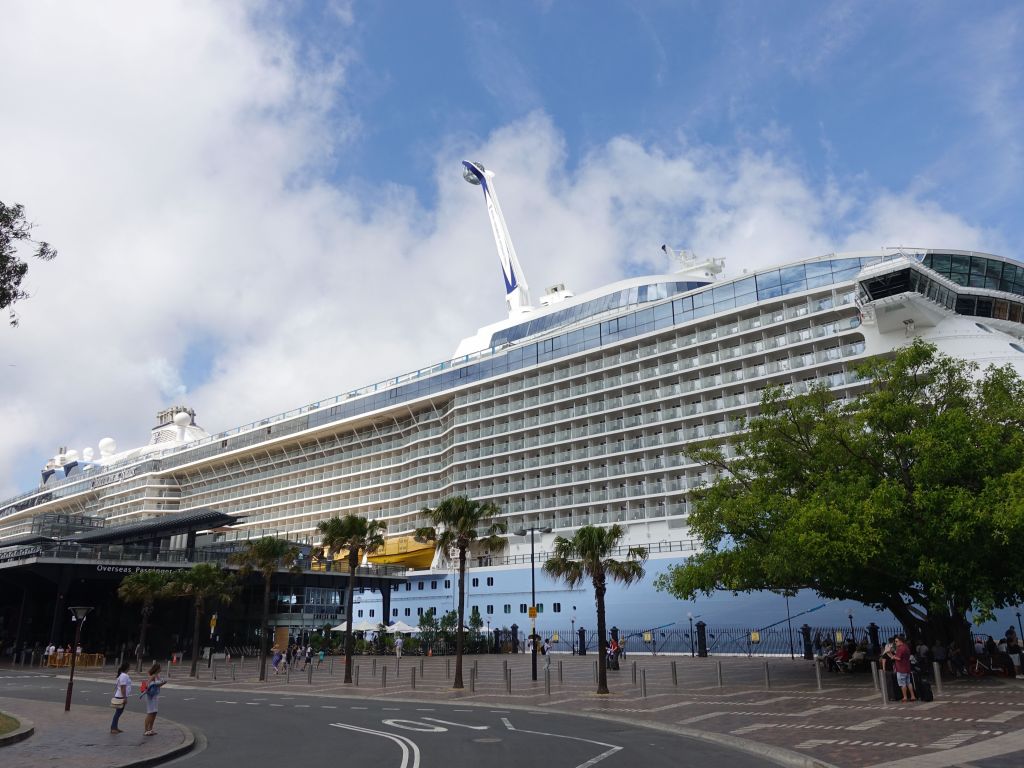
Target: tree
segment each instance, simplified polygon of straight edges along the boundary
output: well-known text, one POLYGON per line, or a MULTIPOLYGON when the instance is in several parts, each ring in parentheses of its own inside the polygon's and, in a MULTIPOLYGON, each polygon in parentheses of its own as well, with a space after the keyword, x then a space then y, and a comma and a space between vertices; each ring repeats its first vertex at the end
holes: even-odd
POLYGON ((18 301, 30 296, 21 286, 21 282, 28 270, 28 264, 18 257, 17 242, 26 241, 35 245, 35 258, 42 260, 52 260, 58 254, 46 241, 36 241, 31 238, 31 231, 34 225, 25 218, 23 205, 17 204, 7 206, 0 200, 0 309, 7 309, 9 313, 9 321, 12 326, 17 326, 18 320, 13 305, 18 301))
POLYGON ((437 638, 439 630, 439 625, 434 608, 428 608, 420 617, 418 626, 419 630, 419 639, 428 650, 432 649, 437 638))
POLYGON ((382 520, 370 520, 351 513, 341 518, 335 516, 318 524, 318 529, 322 536, 321 556, 327 550, 333 553, 345 550, 349 573, 348 587, 346 591, 345 670, 344 683, 352 683, 352 658, 354 651, 354 637, 352 629, 353 617, 354 593, 358 576, 358 566, 364 553, 375 551, 384 546, 386 525, 382 520))
POLYGON ((460 689, 464 688, 462 671, 463 663, 465 612, 465 573, 468 548, 476 541, 485 551, 499 551, 507 547, 507 540, 501 536, 507 532, 507 522, 493 519, 500 513, 493 503, 472 500, 465 496, 454 496, 442 500, 435 509, 424 508, 423 513, 431 522, 432 526, 417 528, 416 538, 422 541, 433 541, 447 559, 457 554, 459 571, 458 588, 458 619, 456 635, 456 667, 453 688, 460 689), (477 531, 484 528, 484 533, 481 537, 477 531))
POLYGON ((212 563, 197 563, 189 569, 175 572, 168 582, 165 593, 170 597, 193 599, 194 621, 192 645, 192 658, 190 676, 195 678, 199 656, 200 630, 205 607, 208 603, 229 602, 237 591, 234 577, 212 563))
POLYGON ((570 540, 558 535, 554 542, 553 556, 544 563, 543 570, 551 576, 564 581, 573 588, 589 577, 594 589, 597 618, 598 652, 598 694, 608 694, 607 678, 605 597, 608 579, 629 585, 643 578, 645 574, 643 566, 648 554, 643 547, 628 547, 625 560, 617 560, 612 557, 625 533, 621 526, 614 524, 607 528, 590 525, 579 528, 570 540))
POLYGON ((284 569, 296 570, 295 563, 300 553, 299 548, 285 540, 273 537, 265 537, 255 540, 246 541, 244 549, 231 555, 230 561, 241 566, 241 574, 246 577, 253 571, 259 572, 263 579, 264 587, 261 620, 259 681, 266 680, 266 661, 269 650, 270 629, 269 622, 271 584, 275 574, 284 569))
POLYGON ((766 392, 759 413, 735 442, 735 458, 729 460, 718 446, 706 446, 691 455, 719 471, 717 480, 697 493, 688 524, 705 549, 658 579, 657 586, 684 600, 716 590, 810 589, 829 599, 852 599, 892 612, 914 639, 966 641, 968 609, 986 618, 993 609, 1020 602, 1024 594, 1024 574, 1018 565, 1024 539, 1024 382, 1008 367, 979 371, 977 366, 939 354, 934 347, 917 340, 890 358, 870 361, 861 370, 865 389, 848 403, 838 400, 822 386, 794 398, 778 388, 766 392))
POLYGON ((118 588, 118 596, 127 603, 141 603, 141 621, 139 639, 140 652, 137 661, 137 671, 141 672, 142 664, 142 658, 146 648, 146 638, 149 618, 152 613, 155 601, 164 596, 171 573, 167 571, 141 571, 124 577, 118 588))

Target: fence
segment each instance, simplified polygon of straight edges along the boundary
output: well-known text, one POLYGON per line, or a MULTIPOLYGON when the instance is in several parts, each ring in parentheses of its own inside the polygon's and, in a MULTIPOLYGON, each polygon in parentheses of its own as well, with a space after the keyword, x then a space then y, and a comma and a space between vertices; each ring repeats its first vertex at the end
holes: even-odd
MULTIPOLYGON (((76 667, 102 667, 105 663, 105 658, 104 654, 92 654, 82 653, 77 656, 76 667)), ((62 654, 53 653, 47 659, 46 666, 51 667, 70 667, 71 663, 72 654, 68 653, 62 654)))

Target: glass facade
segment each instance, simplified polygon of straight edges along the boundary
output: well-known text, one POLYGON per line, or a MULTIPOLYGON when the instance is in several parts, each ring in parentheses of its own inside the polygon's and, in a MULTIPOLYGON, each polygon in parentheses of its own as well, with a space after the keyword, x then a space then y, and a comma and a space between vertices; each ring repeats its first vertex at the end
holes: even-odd
POLYGON ((1024 296, 1024 266, 976 254, 952 254, 930 253, 924 257, 923 264, 927 267, 957 284, 968 287, 990 289, 1024 296))

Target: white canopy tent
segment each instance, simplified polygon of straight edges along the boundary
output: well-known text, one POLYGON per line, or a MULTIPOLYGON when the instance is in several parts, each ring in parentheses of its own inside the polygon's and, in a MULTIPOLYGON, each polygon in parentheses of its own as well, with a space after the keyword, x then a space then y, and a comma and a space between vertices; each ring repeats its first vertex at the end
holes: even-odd
MULTIPOLYGON (((379 625, 365 620, 361 620, 354 623, 352 627, 353 631, 376 631, 379 625)), ((332 628, 332 631, 346 632, 348 623, 346 621, 332 628)))
POLYGON ((403 633, 401 634, 419 633, 419 628, 411 626, 399 620, 387 628, 387 632, 390 634, 403 633))

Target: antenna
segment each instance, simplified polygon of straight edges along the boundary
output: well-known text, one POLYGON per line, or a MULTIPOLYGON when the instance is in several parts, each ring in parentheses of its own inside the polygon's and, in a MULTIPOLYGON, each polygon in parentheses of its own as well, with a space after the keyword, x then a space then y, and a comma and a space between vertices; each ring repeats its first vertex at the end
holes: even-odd
POLYGON ((506 299, 510 318, 514 318, 533 309, 530 303, 529 290, 522 268, 518 261, 507 226, 499 205, 493 180, 495 175, 478 162, 463 161, 464 170, 463 178, 469 183, 482 188, 503 274, 506 291, 506 299))

